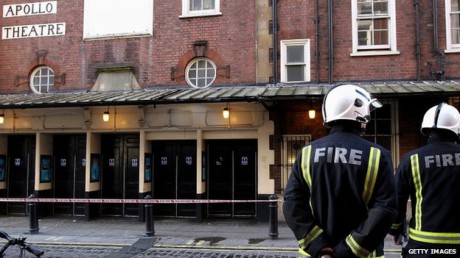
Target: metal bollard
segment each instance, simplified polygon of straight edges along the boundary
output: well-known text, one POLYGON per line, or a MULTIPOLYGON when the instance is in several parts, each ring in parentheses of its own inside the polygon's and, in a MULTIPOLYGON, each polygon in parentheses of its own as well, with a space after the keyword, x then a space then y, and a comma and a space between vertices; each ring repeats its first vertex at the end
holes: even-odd
MULTIPOLYGON (((151 237, 155 235, 154 225, 153 210, 153 204, 151 203, 146 203, 144 207, 145 207, 145 211, 146 229, 146 235, 147 237, 151 237)), ((153 198, 152 197, 151 195, 147 195, 144 199, 148 200, 153 198)))
MULTIPOLYGON (((31 234, 37 234, 39 231, 39 225, 37 211, 37 202, 33 201, 29 201, 31 202, 28 202, 29 210, 30 226, 29 231, 31 234)), ((31 194, 29 197, 29 199, 35 199, 36 197, 36 195, 35 194, 31 194)))
POLYGON ((278 196, 274 194, 269 196, 269 231, 268 235, 269 235, 271 239, 277 239, 279 234, 278 231, 278 205, 277 200, 278 202, 278 196))

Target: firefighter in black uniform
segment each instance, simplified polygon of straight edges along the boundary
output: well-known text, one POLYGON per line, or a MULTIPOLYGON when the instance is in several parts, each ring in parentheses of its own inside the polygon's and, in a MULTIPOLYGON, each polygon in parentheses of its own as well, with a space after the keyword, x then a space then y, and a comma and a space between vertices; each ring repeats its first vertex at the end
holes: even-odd
POLYGON ((291 173, 285 192, 283 208, 286 221, 299 243, 299 257, 383 257, 383 241, 397 215, 397 199, 392 160, 388 151, 379 145, 370 142, 361 137, 362 132, 370 118, 371 109, 383 106, 365 90, 355 85, 339 85, 331 89, 324 98, 322 114, 325 126, 330 128, 329 135, 314 141, 299 152, 291 173))
POLYGON ((400 236, 405 234, 404 225, 406 221, 406 212, 408 199, 410 196, 412 212, 409 227, 409 240, 402 252, 403 257, 460 257, 460 145, 457 144, 460 131, 460 115, 457 109, 445 103, 441 103, 429 109, 424 116, 421 128, 422 134, 429 135, 427 145, 409 152, 403 156, 397 170, 396 177, 399 204, 398 215, 396 220, 390 231, 396 244, 401 244, 400 236))

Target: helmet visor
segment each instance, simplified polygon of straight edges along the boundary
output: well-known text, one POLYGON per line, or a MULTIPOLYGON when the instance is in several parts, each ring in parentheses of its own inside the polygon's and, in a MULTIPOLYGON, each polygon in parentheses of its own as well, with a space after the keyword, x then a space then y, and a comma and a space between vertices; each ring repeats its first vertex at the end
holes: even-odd
POLYGON ((367 92, 363 90, 356 90, 356 94, 357 92, 360 96, 364 97, 369 104, 369 110, 370 112, 378 108, 381 108, 383 105, 375 98, 370 94, 367 92))
POLYGON ((384 105, 381 102, 376 99, 371 99, 370 103, 369 104, 369 108, 371 112, 376 109, 379 108, 380 108, 384 105))

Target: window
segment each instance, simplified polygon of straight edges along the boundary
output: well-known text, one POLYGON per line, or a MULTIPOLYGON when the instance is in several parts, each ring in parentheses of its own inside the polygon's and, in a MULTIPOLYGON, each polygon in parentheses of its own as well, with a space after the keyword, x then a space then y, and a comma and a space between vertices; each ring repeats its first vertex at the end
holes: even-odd
POLYGON ((186 80, 189 85, 196 88, 206 88, 212 84, 216 77, 216 66, 211 60, 204 58, 194 59, 187 67, 186 70, 186 80))
POLYGON ((396 47, 396 29, 395 0, 352 0, 352 19, 353 51, 352 55, 370 55, 393 54, 398 54, 396 47))
POLYGON ((115 37, 127 37, 149 35, 153 34, 153 0, 138 0, 134 1, 128 0, 84 0, 84 39, 115 37))
POLYGON ((457 0, 446 0, 446 37, 447 47, 446 52, 460 52, 460 2, 457 0))
POLYGON ((182 0, 182 17, 208 16, 217 15, 221 15, 220 8, 220 0, 182 0))
POLYGON ((297 155, 302 149, 305 146, 311 141, 311 135, 283 135, 283 142, 282 151, 283 155, 282 160, 282 167, 281 186, 282 190, 284 190, 288 180, 293 165, 296 159, 297 155))
POLYGON ((310 81, 310 43, 308 39, 299 39, 295 40, 287 40, 281 41, 281 82, 303 82, 310 81))
POLYGON ((33 92, 38 93, 46 93, 54 86, 55 82, 55 76, 54 71, 50 68, 45 66, 42 66, 38 67, 32 72, 30 80, 30 86, 33 92))
POLYGON ((393 121, 397 121, 393 114, 394 114, 395 104, 394 102, 387 102, 380 108, 378 108, 371 112, 371 119, 367 125, 366 130, 364 137, 365 138, 372 142, 379 144, 388 150, 389 150, 395 162, 397 161, 398 154, 395 146, 396 146, 397 129, 394 125, 393 121))

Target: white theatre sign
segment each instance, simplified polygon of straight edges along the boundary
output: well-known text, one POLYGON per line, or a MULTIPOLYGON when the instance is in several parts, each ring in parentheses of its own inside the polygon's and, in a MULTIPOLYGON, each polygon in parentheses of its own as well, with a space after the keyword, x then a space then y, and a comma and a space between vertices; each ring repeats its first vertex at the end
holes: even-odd
MULTIPOLYGON (((2 27, 2 39, 10 39, 31 38, 36 37, 59 36, 65 35, 66 29, 66 23, 48 23, 46 24, 38 24, 24 25, 8 26, 2 27)), ((50 2, 27 3, 23 4, 7 5, 3 6, 3 18, 12 18, 24 16, 44 15, 57 13, 57 1, 48 1, 50 2)))

